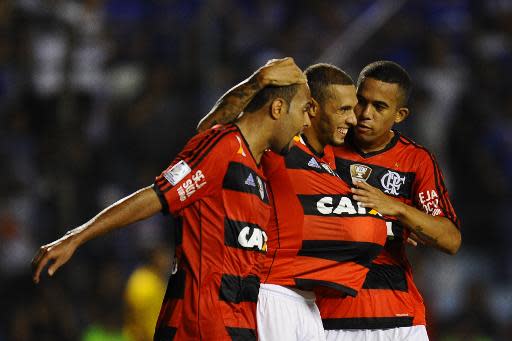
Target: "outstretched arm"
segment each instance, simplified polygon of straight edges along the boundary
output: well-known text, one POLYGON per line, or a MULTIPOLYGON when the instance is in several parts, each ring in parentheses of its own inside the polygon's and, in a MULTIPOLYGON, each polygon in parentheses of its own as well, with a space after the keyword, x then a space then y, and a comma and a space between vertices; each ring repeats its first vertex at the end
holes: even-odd
POLYGON ((365 182, 356 182, 354 186, 358 187, 352 189, 354 199, 360 202, 363 207, 373 208, 383 215, 395 217, 404 225, 408 227, 414 235, 419 241, 453 255, 457 252, 461 244, 461 235, 459 230, 452 221, 445 217, 428 215, 414 207, 397 200, 365 182))
POLYGON ((160 211, 162 207, 157 195, 151 186, 142 189, 122 199, 105 209, 93 218, 84 224, 74 229, 69 231, 62 237, 51 243, 41 246, 32 261, 33 271, 33 279, 35 283, 39 282, 41 272, 48 262, 52 261, 47 273, 51 276, 64 264, 71 258, 77 248, 87 241, 110 231, 149 217, 160 211))
POLYGON ((266 86, 270 85, 281 86, 305 83, 307 80, 301 70, 295 63, 293 58, 288 57, 281 59, 274 59, 270 60, 263 66, 256 71, 248 78, 229 90, 218 100, 214 106, 206 116, 202 118, 197 127, 198 132, 206 130, 217 124, 225 124, 232 121, 238 116, 257 93, 266 86))

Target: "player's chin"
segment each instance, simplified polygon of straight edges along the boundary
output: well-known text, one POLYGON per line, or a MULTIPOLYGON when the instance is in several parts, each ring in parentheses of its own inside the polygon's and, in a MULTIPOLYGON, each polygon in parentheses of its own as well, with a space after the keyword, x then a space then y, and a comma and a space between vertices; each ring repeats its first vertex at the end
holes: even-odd
POLYGON ((287 155, 290 151, 294 143, 293 138, 292 138, 288 144, 282 148, 280 149, 279 154, 283 156, 287 155))
POLYGON ((371 136, 372 134, 372 129, 368 127, 362 126, 356 126, 354 129, 356 134, 359 136, 371 136))
POLYGON ((340 146, 344 144, 345 138, 345 134, 341 136, 342 135, 336 134, 331 138, 330 144, 334 146, 340 146))

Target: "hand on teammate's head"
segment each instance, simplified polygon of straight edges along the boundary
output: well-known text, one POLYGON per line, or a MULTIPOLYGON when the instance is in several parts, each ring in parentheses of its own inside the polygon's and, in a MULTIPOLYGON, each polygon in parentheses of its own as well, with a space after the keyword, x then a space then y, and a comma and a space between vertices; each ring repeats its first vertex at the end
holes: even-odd
POLYGON ((258 71, 260 80, 263 85, 284 86, 294 84, 303 84, 307 82, 306 77, 300 68, 295 63, 294 59, 290 57, 279 59, 271 59, 263 66, 258 71))

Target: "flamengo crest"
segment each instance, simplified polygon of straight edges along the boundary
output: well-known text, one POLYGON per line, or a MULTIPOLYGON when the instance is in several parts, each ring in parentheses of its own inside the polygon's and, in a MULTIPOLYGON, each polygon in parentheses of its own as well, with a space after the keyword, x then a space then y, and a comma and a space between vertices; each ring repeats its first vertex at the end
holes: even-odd
POLYGON ((388 170, 388 171, 381 179, 381 183, 384 189, 384 192, 388 194, 394 195, 398 195, 398 190, 400 189, 401 185, 405 183, 405 176, 401 177, 398 173, 388 170))

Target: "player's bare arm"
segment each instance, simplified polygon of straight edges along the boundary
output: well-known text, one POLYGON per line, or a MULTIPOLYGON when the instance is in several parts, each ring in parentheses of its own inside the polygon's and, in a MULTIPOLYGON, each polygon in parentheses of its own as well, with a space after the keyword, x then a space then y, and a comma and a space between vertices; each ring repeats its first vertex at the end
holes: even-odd
POLYGON ((242 112, 245 107, 260 90, 269 85, 281 86, 306 83, 307 80, 302 71, 295 63, 291 57, 280 59, 274 59, 270 60, 263 66, 256 71, 248 78, 229 90, 218 100, 214 106, 206 116, 202 118, 197 127, 198 132, 206 130, 217 124, 225 124, 231 122, 242 112))
POLYGON ((106 233, 114 229, 119 228, 149 217, 161 211, 162 207, 157 195, 151 186, 142 189, 122 199, 108 207, 84 224, 74 229, 69 231, 62 237, 51 243, 41 246, 32 261, 33 273, 33 279, 35 283, 39 282, 41 272, 49 262, 48 273, 51 276, 64 264, 70 259, 78 247, 89 240, 106 233))
POLYGON ((453 222, 446 217, 434 216, 429 215, 412 206, 403 203, 384 193, 380 190, 364 182, 356 182, 355 187, 351 190, 354 194, 354 199, 360 202, 363 207, 373 208, 382 214, 388 216, 396 217, 400 222, 409 228, 416 238, 420 241, 426 244, 437 248, 445 252, 454 255, 458 250, 461 243, 461 236, 460 232, 453 222))

